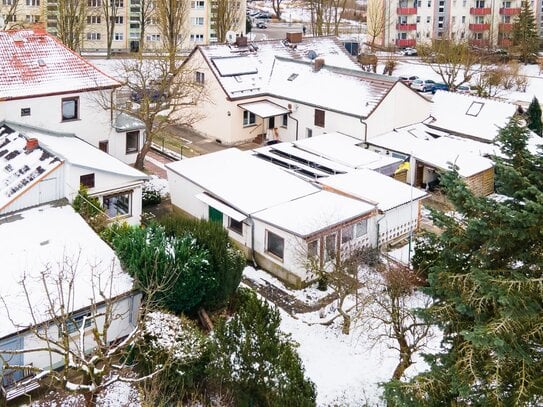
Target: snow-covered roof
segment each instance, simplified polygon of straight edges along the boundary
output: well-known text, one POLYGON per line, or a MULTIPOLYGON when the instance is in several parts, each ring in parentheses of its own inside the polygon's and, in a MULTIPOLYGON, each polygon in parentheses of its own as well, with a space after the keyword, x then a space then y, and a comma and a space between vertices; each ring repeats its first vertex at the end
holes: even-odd
POLYGON ((0 121, 0 210, 32 188, 44 177, 51 173, 62 164, 62 161, 56 156, 38 146, 27 148, 27 138, 6 124, 0 121))
POLYGON ((362 140, 339 133, 329 133, 292 142, 298 148, 351 168, 365 168, 379 171, 388 167, 393 166, 397 167, 403 160, 389 156, 384 156, 359 146, 362 140))
POLYGON ((230 148, 225 150, 167 164, 165 168, 188 179, 235 209, 245 214, 251 214, 300 197, 317 192, 319 188, 277 167, 255 157, 249 152, 243 152, 236 148, 230 148))
POLYGON ((80 139, 71 134, 63 133, 56 133, 31 127, 13 123, 8 123, 11 127, 22 133, 29 138, 36 138, 40 144, 47 150, 51 152, 74 165, 91 169, 96 169, 100 171, 107 172, 131 178, 144 180, 150 177, 123 162, 80 139))
POLYGON ((60 43, 58 39, 43 32, 28 30, 21 30, 17 31, 0 31, 0 100, 5 100, 50 94, 86 91, 120 86, 119 82, 99 70, 75 53, 60 43))
POLYGON ((395 78, 363 72, 360 67, 348 53, 340 41, 334 37, 305 37, 301 43, 291 44, 284 40, 273 40, 250 43, 246 48, 225 44, 216 44, 198 47, 217 79, 228 96, 233 99, 251 97, 262 95, 270 95, 342 112, 361 117, 367 117, 396 82, 395 78), (313 69, 313 61, 317 58, 324 61, 324 65, 318 70, 313 69))
POLYGON ((129 115, 121 111, 116 117, 113 126, 117 132, 124 132, 132 130, 136 130, 145 129, 145 123, 137 118, 129 115))
POLYGON ((504 127, 512 116, 515 114, 517 107, 511 103, 452 92, 439 91, 434 95, 431 111, 431 117, 425 123, 432 127, 452 133, 488 142, 494 141, 500 129, 504 127))
POLYGON ((291 111, 275 103, 268 100, 259 100, 259 101, 244 103, 237 105, 243 109, 249 111, 262 118, 267 118, 281 115, 286 114, 291 111))
MULTIPOLYGON (((20 282, 24 276, 33 311, 39 323, 50 319, 50 315, 46 315, 47 301, 39 274, 49 268, 50 279, 59 278, 65 258, 73 264, 77 264, 74 289, 71 299, 75 310, 89 306, 93 291, 102 288, 104 292, 108 293, 110 273, 113 267, 112 297, 132 290, 132 279, 121 268, 118 260, 112 249, 102 240, 70 206, 54 207, 47 205, 20 212, 13 216, 0 220, 0 240, 2 244, 2 284, 0 284, 0 296, 4 299, 0 303, 0 338, 12 334, 18 330, 11 322, 10 318, 23 328, 32 325, 32 320, 25 295, 20 282), (4 306, 4 302, 9 310, 9 316, 4 306)), ((65 290, 70 282, 66 265, 63 272, 67 275, 62 280, 65 290)))
POLYGON ((253 217, 274 226, 302 237, 305 237, 338 224, 347 222, 351 220, 362 216, 374 210, 375 206, 356 199, 352 199, 338 194, 322 190, 276 206, 254 213, 253 217))
POLYGON ((412 201, 416 201, 425 197, 427 193, 390 177, 371 170, 363 169, 344 174, 339 174, 319 179, 319 183, 338 191, 366 201, 371 203, 375 203, 380 210, 386 211, 412 201))
POLYGON ((404 154, 409 156, 413 156, 418 160, 442 170, 450 170, 453 165, 457 165, 459 174, 464 177, 469 177, 476 174, 493 167, 493 162, 489 159, 481 156, 479 152, 473 151, 473 143, 466 143, 461 140, 452 139, 440 140, 446 137, 434 138, 429 135, 424 133, 418 125, 411 127, 406 127, 375 137, 368 141, 368 144, 374 145, 404 154))

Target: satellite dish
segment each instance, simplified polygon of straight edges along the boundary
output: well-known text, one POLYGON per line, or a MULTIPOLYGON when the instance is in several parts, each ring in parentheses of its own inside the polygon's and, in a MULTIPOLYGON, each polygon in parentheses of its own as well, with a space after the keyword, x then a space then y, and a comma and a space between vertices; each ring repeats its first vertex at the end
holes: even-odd
POLYGON ((317 54, 314 50, 309 50, 307 53, 307 57, 311 60, 315 60, 313 59, 317 58, 317 54))
POLYGON ((235 31, 227 31, 226 36, 226 41, 230 43, 232 43, 236 41, 236 36, 237 36, 235 31))

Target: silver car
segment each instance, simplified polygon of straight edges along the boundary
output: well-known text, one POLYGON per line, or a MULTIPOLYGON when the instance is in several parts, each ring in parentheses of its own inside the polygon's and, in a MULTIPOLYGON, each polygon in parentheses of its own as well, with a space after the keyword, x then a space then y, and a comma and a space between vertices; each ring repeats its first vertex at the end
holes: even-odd
POLYGON ((435 84, 435 81, 431 80, 427 80, 417 79, 412 82, 411 81, 410 87, 418 91, 425 92, 432 90, 435 84))

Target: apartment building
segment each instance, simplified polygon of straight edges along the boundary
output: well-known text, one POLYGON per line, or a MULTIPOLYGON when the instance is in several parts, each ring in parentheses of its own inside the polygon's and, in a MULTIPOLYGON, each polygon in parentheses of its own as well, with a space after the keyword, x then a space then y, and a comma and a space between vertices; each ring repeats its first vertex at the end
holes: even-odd
MULTIPOLYGON (((383 14, 369 13, 368 20, 379 19, 383 22, 384 29, 376 42, 383 46, 412 47, 427 41, 444 37, 450 37, 458 39, 465 39, 475 46, 489 46, 506 47, 511 44, 510 35, 515 16, 519 14, 522 0, 398 0, 380 2, 383 6, 383 14)), ((543 0, 531 0, 531 4, 539 31, 543 34, 543 0)))
MULTIPOLYGON (((149 49, 160 49, 163 43, 156 13, 148 11, 154 9, 156 2, 147 0, 82 0, 87 2, 85 14, 86 18, 80 51, 87 52, 105 52, 107 48, 107 27, 106 23, 108 19, 113 27, 112 42, 111 49, 115 52, 134 52, 139 50, 141 46, 140 42, 142 13, 150 16, 146 19, 144 42, 144 48, 149 49), (104 2, 109 2, 108 13, 104 9, 104 2)), ((216 42, 217 37, 214 25, 215 11, 218 1, 228 1, 240 10, 238 24, 231 30, 237 33, 245 33, 245 15, 246 5, 245 1, 227 0, 191 0, 188 5, 189 9, 185 23, 185 28, 181 42, 180 51, 187 51, 198 45, 216 42)), ((59 7, 63 7, 64 0, 0 0, 0 28, 26 28, 39 24, 45 27, 49 33, 56 35, 58 24, 57 17, 59 7)))

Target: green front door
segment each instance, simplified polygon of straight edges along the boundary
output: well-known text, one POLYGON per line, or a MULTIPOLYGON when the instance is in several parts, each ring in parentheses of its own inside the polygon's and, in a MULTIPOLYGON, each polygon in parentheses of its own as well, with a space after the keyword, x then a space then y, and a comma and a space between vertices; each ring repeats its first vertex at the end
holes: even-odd
POLYGON ((222 226, 223 222, 223 213, 214 208, 210 206, 209 205, 208 217, 210 221, 217 222, 221 224, 222 226))

